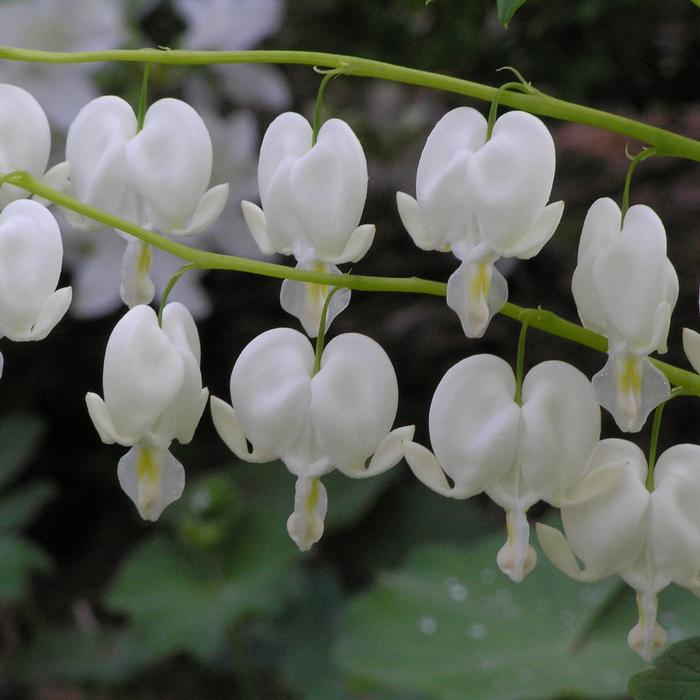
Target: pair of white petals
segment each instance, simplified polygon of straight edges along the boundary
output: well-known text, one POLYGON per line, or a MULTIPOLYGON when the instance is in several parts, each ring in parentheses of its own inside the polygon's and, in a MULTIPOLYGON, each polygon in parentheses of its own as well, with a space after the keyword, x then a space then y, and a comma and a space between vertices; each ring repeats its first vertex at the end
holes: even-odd
POLYGON ((636 591, 640 620, 627 637, 629 644, 647 661, 665 645, 666 634, 657 622, 657 594, 672 582, 700 596, 700 511, 697 506, 700 501, 700 446, 685 444, 672 447, 659 457, 654 468, 654 489, 650 492, 646 489, 647 461, 640 449, 632 443, 617 438, 599 442, 584 478, 568 493, 560 506, 565 534, 549 526, 538 523, 537 532, 540 545, 550 560, 568 576, 581 581, 594 581, 617 573, 636 591), (582 569, 575 558, 584 563, 582 569))
MULTIPOLYGON (((262 208, 248 201, 242 201, 243 215, 254 239, 264 254, 294 255, 300 268, 338 274, 337 264, 359 261, 366 253, 374 239, 375 225, 359 225, 366 198, 368 178, 366 160, 361 144, 349 126, 340 119, 327 120, 320 128, 316 142, 312 143, 312 127, 306 119, 297 113, 287 112, 277 117, 266 130, 261 147, 258 169, 258 181, 262 208)), ((286 281, 282 286, 281 299, 283 308, 298 317, 309 337, 316 337, 322 307, 329 290, 305 283, 286 281)), ((333 299, 334 307, 328 317, 327 323, 348 304, 349 292, 342 298, 333 299)))
MULTIPOLYGON (((8 84, 0 83, 0 177, 16 170, 26 171, 36 178, 41 178, 44 174, 48 161, 51 141, 49 124, 44 112, 38 102, 24 89, 8 84)), ((11 202, 28 196, 27 192, 14 186, 3 184, 0 188, 0 211, 11 202)))
POLYGON ((383 349, 369 337, 354 333, 340 335, 329 342, 323 353, 319 371, 314 374, 314 351, 308 339, 299 332, 284 327, 265 332, 248 344, 235 363, 231 376, 231 406, 215 396, 210 400, 214 424, 223 441, 239 458, 253 462, 265 462, 280 458, 297 478, 295 510, 288 522, 288 533, 301 549, 307 550, 321 537, 328 496, 318 478, 335 468, 354 479, 377 475, 395 465, 402 457, 402 442, 413 437, 413 426, 391 430, 398 406, 398 385, 392 365, 383 349))
POLYGON ((431 489, 450 498, 467 498, 483 491, 507 512, 508 540, 496 558, 499 566, 513 581, 521 581, 536 563, 536 555, 529 543, 529 528, 525 513, 540 499, 558 507, 567 488, 582 475, 600 434, 600 412, 589 380, 571 365, 557 361, 548 361, 535 366, 523 380, 521 406, 515 400, 516 382, 511 367, 501 358, 485 354, 472 356, 458 363, 447 372, 436 389, 429 412, 429 430, 434 453, 414 442, 405 443, 405 457, 414 474, 431 489))
POLYGON ((72 292, 70 286, 56 290, 61 270, 63 250, 59 227, 53 216, 45 207, 31 200, 19 199, 8 203, 0 213, 0 337, 6 337, 14 341, 29 341, 44 339, 65 314, 71 302, 72 292))
POLYGON ((507 300, 507 282, 492 265, 501 256, 527 259, 537 254, 553 234, 562 216, 564 205, 561 201, 548 205, 555 171, 555 152, 553 140, 543 123, 533 115, 517 111, 507 113, 496 120, 490 140, 486 141, 487 123, 481 114, 472 108, 460 107, 449 112, 438 122, 428 137, 419 162, 416 181, 416 199, 400 191, 397 195, 398 210, 404 225, 417 246, 426 250, 452 251, 463 263, 448 281, 447 303, 457 312, 467 337, 481 337, 491 318, 507 300))
MULTIPOLYGON (((51 184, 65 190, 82 202, 145 227, 173 236, 181 236, 197 233, 209 226, 222 213, 228 198, 229 189, 226 183, 208 189, 212 168, 212 145, 206 126, 195 110, 180 100, 169 98, 158 100, 146 112, 142 128, 138 130, 137 117, 129 104, 117 96, 103 96, 92 101, 81 110, 69 129, 66 148, 66 161, 54 167, 48 177, 51 184)), ((122 295, 128 306, 150 302, 153 295, 153 285, 148 275, 148 253, 143 243, 130 239, 124 260, 122 295)), ((74 227, 92 229, 98 226, 93 221, 66 210, 66 218, 74 227)))
POLYGON ((579 315, 584 326, 607 336, 609 340, 609 359, 604 369, 592 379, 601 405, 611 412, 620 430, 635 432, 641 429, 650 411, 669 397, 670 388, 665 376, 648 361, 647 356, 653 352, 665 353, 671 315, 678 296, 678 277, 666 254, 666 233, 661 221, 651 208, 640 204, 630 207, 622 221, 621 212, 616 203, 608 198, 601 198, 591 206, 585 220, 579 247, 577 266, 573 276, 572 289, 579 315))
POLYGON ((186 307, 176 302, 165 306, 161 327, 152 308, 142 305, 136 306, 120 319, 109 338, 105 355, 103 374, 104 399, 94 393, 87 393, 86 400, 89 413, 102 441, 108 444, 116 443, 133 448, 119 462, 118 476, 121 486, 134 502, 143 518, 156 521, 165 507, 181 496, 184 485, 184 471, 182 465, 167 451, 173 438, 184 444, 190 442, 206 404, 209 390, 202 387, 200 367, 200 346, 196 326, 186 307))

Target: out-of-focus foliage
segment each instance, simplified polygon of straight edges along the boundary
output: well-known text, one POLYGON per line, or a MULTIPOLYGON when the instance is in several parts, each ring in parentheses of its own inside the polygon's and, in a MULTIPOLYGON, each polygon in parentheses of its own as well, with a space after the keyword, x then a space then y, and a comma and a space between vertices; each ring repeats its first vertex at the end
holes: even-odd
POLYGON ((497 0, 498 17, 501 24, 507 27, 512 18, 519 8, 525 4, 526 0, 497 0))
POLYGON ((700 637, 693 637, 676 643, 663 651, 653 662, 655 668, 639 673, 632 677, 629 684, 629 691, 635 700, 656 700, 660 698, 667 700, 692 700, 700 697, 700 637))
POLYGON ((10 486, 35 450, 44 430, 42 422, 29 416, 16 415, 5 417, 0 423, 0 603, 5 604, 19 600, 24 595, 29 576, 32 571, 47 571, 50 567, 50 561, 46 554, 21 533, 31 522, 54 492, 52 485, 46 480, 34 480, 11 487, 10 486))
MULTIPOLYGON (((350 603, 341 640, 336 650, 336 659, 359 687, 422 691, 440 700, 516 700, 568 697, 604 698, 624 694, 629 675, 643 667, 643 662, 619 642, 636 621, 634 594, 613 577, 595 585, 582 585, 560 576, 542 555, 534 571, 520 585, 514 585, 495 568, 494 556, 503 539, 500 534, 485 539, 471 551, 448 547, 420 548, 400 570, 383 574, 375 587, 350 603)), ((662 597, 667 619, 674 620, 670 633, 676 638, 691 634, 698 616, 696 599, 675 586, 662 597)))

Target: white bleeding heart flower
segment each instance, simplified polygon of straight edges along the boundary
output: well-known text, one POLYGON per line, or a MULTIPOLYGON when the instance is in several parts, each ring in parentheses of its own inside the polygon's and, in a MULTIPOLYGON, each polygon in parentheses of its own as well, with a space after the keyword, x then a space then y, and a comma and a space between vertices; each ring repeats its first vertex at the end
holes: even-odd
POLYGON ((461 107, 448 112, 436 125, 428 137, 419 162, 416 181, 416 199, 402 192, 397 193, 398 210, 404 225, 417 246, 426 250, 452 251, 462 264, 448 281, 447 303, 459 316, 467 337, 481 337, 491 318, 506 302, 508 293, 506 281, 493 265, 499 257, 529 258, 537 254, 553 234, 562 216, 564 205, 561 201, 549 204, 555 169, 555 148, 550 133, 539 119, 527 113, 515 111, 504 114, 495 122, 491 137, 487 142, 487 121, 473 108, 461 107))
POLYGON ((6 337, 14 341, 40 340, 45 338, 66 312, 71 302, 72 292, 70 286, 56 290, 61 270, 63 250, 59 227, 52 214, 40 204, 31 200, 21 199, 10 202, 0 213, 0 337, 6 337))
POLYGON ((529 528, 525 512, 536 502, 543 500, 555 506, 560 504, 567 488, 582 475, 600 435, 600 413, 590 382, 581 372, 566 363, 551 361, 539 364, 528 373, 522 384, 522 406, 515 401, 516 381, 510 365, 498 357, 484 354, 472 356, 458 363, 447 372, 436 389, 429 412, 429 430, 434 453, 415 442, 405 442, 405 458, 416 476, 434 491, 452 498, 466 498, 484 492, 506 511, 507 541, 497 556, 498 566, 514 581, 522 580, 536 564, 536 555, 529 543, 529 528))
POLYGON ((168 450, 173 438, 184 444, 190 442, 206 404, 209 390, 202 387, 200 367, 200 345, 195 323, 185 307, 176 302, 165 306, 161 328, 154 310, 144 305, 137 305, 121 318, 110 336, 106 349, 103 376, 104 399, 94 393, 87 393, 86 402, 90 416, 103 442, 107 444, 115 443, 133 448, 119 461, 118 475, 121 486, 133 501, 144 519, 156 520, 165 507, 181 496, 184 485, 184 469, 168 450))
POLYGON ((280 458, 297 478, 295 509, 288 523, 289 534, 301 550, 307 550, 321 537, 328 499, 319 478, 335 468, 351 478, 363 478, 383 473, 402 458, 402 442, 413 437, 413 426, 390 430, 397 412, 398 394, 397 381, 391 362, 382 348, 367 336, 354 333, 340 335, 328 343, 322 355, 319 370, 314 374, 315 351, 306 337, 293 329, 279 328, 263 333, 246 346, 234 365, 230 384, 232 405, 212 396, 211 408, 214 425, 226 445, 241 459, 253 462, 266 462, 280 458))
MULTIPOLYGON (((137 117, 129 104, 117 96, 103 96, 92 101, 81 110, 69 129, 66 148, 66 162, 53 167, 49 180, 82 202, 142 226, 176 237, 200 232, 211 224, 224 209, 228 196, 228 185, 224 184, 208 189, 212 168, 212 145, 206 126, 195 110, 180 100, 169 98, 158 100, 146 112, 142 129, 138 129, 137 117)), ((130 249, 124 261, 123 298, 130 306, 151 301, 154 288, 149 277, 148 253, 141 250, 144 244, 139 242, 130 249)), ((101 225, 67 210, 66 218, 74 227, 92 229, 101 225)))
POLYGON ((577 266, 573 276, 572 289, 579 315, 584 326, 607 336, 609 341, 609 358, 607 364, 593 379, 599 402, 612 414, 619 428, 624 431, 635 432, 641 429, 650 411, 669 397, 670 387, 666 377, 650 363, 647 356, 653 352, 665 353, 671 315, 678 296, 678 277, 666 254, 666 234, 662 222, 652 209, 643 205, 630 206, 622 222, 621 210, 610 198, 601 198, 590 207, 584 223, 579 249, 577 266))
MULTIPOLYGON (((242 202, 243 215, 254 239, 264 254, 278 253, 295 256, 299 268, 331 273, 340 273, 336 265, 360 260, 370 247, 375 233, 374 225, 359 225, 366 198, 368 177, 366 160, 361 144, 349 126, 340 119, 327 120, 320 128, 316 142, 312 143, 313 130, 307 120, 297 113, 287 112, 276 118, 267 129, 261 146, 258 170, 258 179, 262 208, 248 201, 242 202)), ((316 337, 322 308, 330 290, 324 286, 286 280, 282 285, 281 302, 284 309, 298 317, 309 337, 316 337)), ((326 325, 349 303, 350 292, 346 290, 335 295, 331 301, 326 325)))
POLYGON ((640 449, 629 441, 609 439, 599 443, 584 477, 566 495, 561 505, 562 520, 566 536, 556 529, 540 523, 537 528, 539 542, 546 555, 565 574, 579 581, 595 581, 616 573, 636 591, 640 622, 628 634, 628 644, 647 661, 665 645, 666 633, 657 622, 657 595, 672 582, 700 596, 700 512, 696 506, 700 497, 700 446, 685 444, 672 447, 660 456, 654 468, 652 492, 646 489, 647 461, 640 449))
MULTIPOLYGON (((16 170, 26 171, 36 178, 41 178, 44 174, 48 161, 51 141, 49 124, 44 112, 38 102, 24 89, 8 84, 0 83, 0 177, 16 170)), ((2 183, 0 187, 0 211, 12 201, 27 197, 29 193, 17 187, 2 183)))

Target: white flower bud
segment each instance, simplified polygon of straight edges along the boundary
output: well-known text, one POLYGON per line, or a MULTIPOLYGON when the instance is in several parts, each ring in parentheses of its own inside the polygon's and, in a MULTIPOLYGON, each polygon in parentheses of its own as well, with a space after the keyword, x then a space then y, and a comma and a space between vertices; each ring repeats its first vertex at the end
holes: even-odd
MULTIPOLYGON (((335 265, 347 262, 356 262, 364 256, 373 241, 375 226, 359 224, 367 194, 367 163, 361 144, 349 126, 342 120, 332 119, 325 122, 320 129, 316 143, 312 145, 312 128, 306 119, 297 113, 287 112, 276 118, 267 129, 261 146, 258 173, 258 179, 262 208, 244 200, 242 204, 243 214, 253 237, 264 254, 280 253, 295 256, 299 267, 337 273, 335 265)), ((286 282, 282 289, 281 300, 283 308, 298 317, 308 335, 313 337, 317 334, 319 310, 330 290, 298 282, 286 282)), ((343 308, 338 298, 335 302, 336 314, 343 308)))
POLYGON ((578 261, 572 282, 572 289, 580 317, 585 327, 608 336, 610 358, 604 369, 594 377, 593 382, 601 405, 611 412, 621 430, 635 432, 641 429, 650 411, 669 397, 670 387, 662 373, 647 361, 647 355, 654 351, 665 352, 671 314, 678 296, 678 278, 666 254, 666 235, 661 219, 648 207, 640 204, 630 207, 621 223, 621 210, 610 198, 601 198, 591 206, 585 220, 579 248, 578 261))
MULTIPOLYGON (((40 178, 44 175, 49 156, 50 146, 50 128, 44 112, 37 101, 24 89, 8 84, 0 83, 0 175, 5 175, 16 170, 28 171, 33 177, 40 178)), ((29 196, 26 191, 11 185, 3 184, 0 188, 0 211, 12 201, 29 196)))
POLYGON ((226 444, 241 459, 260 462, 282 459, 290 471, 298 477, 295 513, 290 519, 289 532, 301 548, 309 548, 317 538, 307 533, 314 532, 320 537, 325 506, 325 491, 320 495, 312 487, 316 479, 334 468, 353 478, 363 478, 384 472, 402 458, 401 443, 413 436, 413 426, 390 430, 397 411, 398 391, 396 377, 389 358, 376 342, 360 334, 344 334, 333 339, 324 349, 319 371, 313 375, 314 351, 307 338, 293 329, 277 328, 266 332, 254 339, 243 351, 236 362, 231 375, 231 406, 213 397, 210 405, 215 427, 226 444), (312 518, 313 527, 304 518, 312 518), (253 445, 250 451, 246 440, 253 445))
POLYGON ((525 512, 540 499, 559 506, 566 491, 584 472, 600 434, 600 413, 589 380, 572 366, 556 361, 545 362, 533 368, 523 380, 521 407, 515 401, 515 378, 509 364, 494 355, 476 355, 463 360, 449 370, 438 386, 431 404, 429 419, 430 436, 435 455, 416 443, 408 442, 404 445, 406 460, 416 476, 434 491, 453 498, 466 498, 484 491, 506 511, 508 541, 496 559, 501 569, 515 581, 520 581, 530 571, 537 558, 528 543, 529 531, 525 512), (454 484, 449 486, 445 473, 454 484))
POLYGON ((448 112, 436 125, 427 140, 418 165, 415 199, 401 192, 397 194, 397 205, 404 225, 418 247, 428 250, 451 251, 464 263, 448 282, 448 304, 459 316, 467 337, 481 337, 491 318, 507 301, 507 283, 493 268, 493 263, 502 256, 526 259, 536 255, 554 233, 563 212, 564 202, 547 204, 551 191, 555 168, 554 143, 547 129, 539 119, 527 113, 515 111, 504 114, 495 122, 491 138, 486 140, 487 123, 481 114, 471 108, 461 107, 448 112))
POLYGON ((66 312, 71 301, 72 291, 69 286, 56 291, 61 270, 63 250, 58 223, 46 208, 34 201, 21 199, 11 202, 0 213, 0 337, 5 336, 14 341, 40 340, 45 338, 66 312))
POLYGON ((566 574, 578 580, 593 581, 617 573, 636 591, 639 610, 639 622, 628 634, 628 643, 648 662, 665 644, 666 634, 656 621, 658 593, 673 582, 700 596, 700 518, 697 507, 700 496, 700 446, 683 444, 672 447, 659 457, 654 470, 654 490, 650 492, 646 489, 647 468, 646 459, 638 447, 626 441, 609 438, 600 443, 583 478, 567 494, 562 505, 562 519, 566 536, 552 527, 537 524, 539 542, 549 559, 566 574), (576 557, 583 562, 585 568, 580 569, 576 557))
POLYGON ((171 303, 164 308, 162 329, 152 308, 142 305, 134 307, 117 323, 108 341, 103 372, 104 400, 95 393, 87 393, 86 400, 89 414, 103 442, 134 447, 119 462, 119 483, 137 506, 143 518, 155 520, 166 506, 181 495, 184 480, 182 465, 167 451, 173 438, 184 444, 191 440, 208 398, 208 390, 203 388, 199 366, 200 346, 196 327, 187 309, 179 303, 171 303))

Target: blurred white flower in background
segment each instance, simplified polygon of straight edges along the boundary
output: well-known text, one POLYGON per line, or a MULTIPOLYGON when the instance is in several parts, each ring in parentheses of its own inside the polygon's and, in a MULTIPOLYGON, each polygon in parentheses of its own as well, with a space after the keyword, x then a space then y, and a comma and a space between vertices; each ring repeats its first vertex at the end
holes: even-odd
MULTIPOLYGON (((284 3, 280 0, 175 0, 174 6, 187 25, 179 43, 179 48, 197 50, 225 50, 230 51, 251 49, 264 39, 277 32, 281 25, 284 13, 284 3)), ((233 103, 279 111, 287 106, 291 100, 289 88, 282 73, 275 67, 263 65, 229 65, 211 66, 211 70, 215 73, 225 94, 233 103)), ((196 82, 202 80, 203 73, 199 70, 192 73, 185 86, 187 100, 199 108, 189 91, 199 91, 196 82)))
MULTIPOLYGON (((117 48, 125 43, 127 35, 123 0, 93 0, 86 2, 79 0, 11 0, 0 3, 0 44, 16 47, 57 51, 93 51, 117 48)), ((5 61, 0 69, 0 80, 26 88, 36 98, 46 112, 52 127, 65 131, 80 109, 99 94, 91 78, 100 65, 93 63, 55 65, 5 61)))

